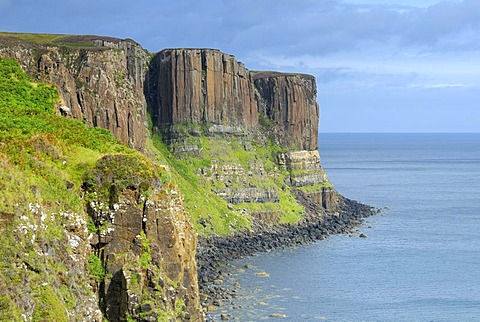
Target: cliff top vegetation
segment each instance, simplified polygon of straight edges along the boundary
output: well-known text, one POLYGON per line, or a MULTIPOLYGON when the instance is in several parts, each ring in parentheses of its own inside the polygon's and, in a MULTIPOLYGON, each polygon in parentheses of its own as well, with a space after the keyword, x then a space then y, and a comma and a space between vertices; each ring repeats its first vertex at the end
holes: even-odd
POLYGON ((100 40, 114 43, 118 43, 122 39, 111 37, 91 35, 76 35, 54 34, 28 33, 22 33, 0 32, 0 43, 7 44, 18 42, 18 41, 25 42, 36 45, 52 45, 68 47, 80 47, 93 48, 97 47, 94 43, 95 40, 100 40))

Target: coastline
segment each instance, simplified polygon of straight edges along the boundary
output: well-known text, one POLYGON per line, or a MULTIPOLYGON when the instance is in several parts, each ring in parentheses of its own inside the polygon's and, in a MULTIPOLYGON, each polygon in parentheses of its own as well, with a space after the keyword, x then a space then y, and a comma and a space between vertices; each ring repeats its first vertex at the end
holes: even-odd
MULTIPOLYGON (((234 287, 226 286, 222 282, 232 273, 228 271, 228 262, 232 260, 279 248, 290 247, 308 244, 324 239, 330 235, 337 234, 351 233, 353 229, 363 223, 363 219, 381 212, 381 210, 341 196, 338 210, 334 212, 324 212, 320 216, 312 211, 318 207, 313 204, 307 204, 307 213, 304 219, 295 226, 282 224, 269 226, 258 224, 250 231, 241 231, 232 236, 225 236, 199 237, 197 248, 198 281, 201 297, 201 304, 205 311, 214 311, 217 307, 231 303, 236 296, 236 291, 234 287)), ((210 320, 207 315, 207 321, 210 320)))

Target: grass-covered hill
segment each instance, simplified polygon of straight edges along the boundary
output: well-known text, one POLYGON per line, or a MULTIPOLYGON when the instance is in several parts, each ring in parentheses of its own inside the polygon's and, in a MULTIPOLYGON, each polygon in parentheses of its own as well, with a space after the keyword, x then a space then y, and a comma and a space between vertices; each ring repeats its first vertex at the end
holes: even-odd
POLYGON ((92 307, 98 307, 98 299, 94 289, 96 284, 105 277, 105 270, 99 258, 89 249, 80 249, 90 233, 94 233, 97 228, 85 211, 86 203, 86 193, 82 187, 86 179, 86 173, 94 173, 102 163, 98 161, 106 155, 124 155, 129 164, 110 169, 103 167, 102 171, 125 181, 135 181, 135 177, 143 180, 145 176, 161 177, 164 171, 157 167, 143 155, 119 142, 105 129, 87 127, 80 121, 59 116, 54 113, 60 96, 53 86, 32 81, 20 68, 17 61, 9 59, 0 59, 0 321, 22 321, 21 314, 34 321, 66 321, 72 318, 72 314, 90 314, 92 319, 95 313, 90 311, 92 307))

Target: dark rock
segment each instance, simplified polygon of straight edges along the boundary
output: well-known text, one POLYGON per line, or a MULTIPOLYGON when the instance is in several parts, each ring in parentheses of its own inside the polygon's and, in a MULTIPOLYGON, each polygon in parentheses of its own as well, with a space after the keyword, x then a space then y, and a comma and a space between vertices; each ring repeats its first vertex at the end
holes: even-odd
POLYGON ((151 93, 153 100, 153 105, 157 107, 154 112, 154 122, 160 126, 176 124, 197 124, 206 123, 211 124, 210 133, 241 134, 245 131, 256 127, 258 123, 257 109, 254 98, 254 90, 252 78, 248 70, 232 56, 213 49, 165 49, 155 56, 151 67, 157 69, 152 73, 157 75, 152 84, 151 93))
POLYGON ((259 110, 262 114, 267 116, 273 123, 273 128, 268 129, 275 133, 275 139, 281 146, 288 147, 293 145, 299 150, 318 150, 318 131, 319 109, 316 99, 316 84, 314 76, 299 74, 291 74, 272 72, 252 72, 254 76, 254 82, 256 88, 260 94, 258 98, 259 110))
POLYGON ((152 308, 151 304, 147 303, 146 304, 142 304, 140 310, 141 308, 141 312, 148 312, 152 310, 152 308))

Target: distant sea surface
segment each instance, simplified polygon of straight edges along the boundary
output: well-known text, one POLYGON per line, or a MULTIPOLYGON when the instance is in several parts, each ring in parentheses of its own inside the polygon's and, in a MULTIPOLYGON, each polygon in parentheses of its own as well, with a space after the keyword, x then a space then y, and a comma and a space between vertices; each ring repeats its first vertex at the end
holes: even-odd
MULTIPOLYGON (((383 214, 369 218, 359 231, 351 235, 337 235, 310 245, 264 253, 233 262, 231 281, 239 281, 238 298, 233 300, 237 309, 227 308, 222 312, 237 321, 417 321, 480 321, 480 134, 320 134, 320 151, 322 163, 332 183, 341 194, 373 206, 390 208, 383 214), (267 272, 269 277, 256 276, 260 272, 267 272), (369 238, 358 238, 360 233, 366 234, 369 238)), ((220 318, 221 309, 212 315, 220 318)))

